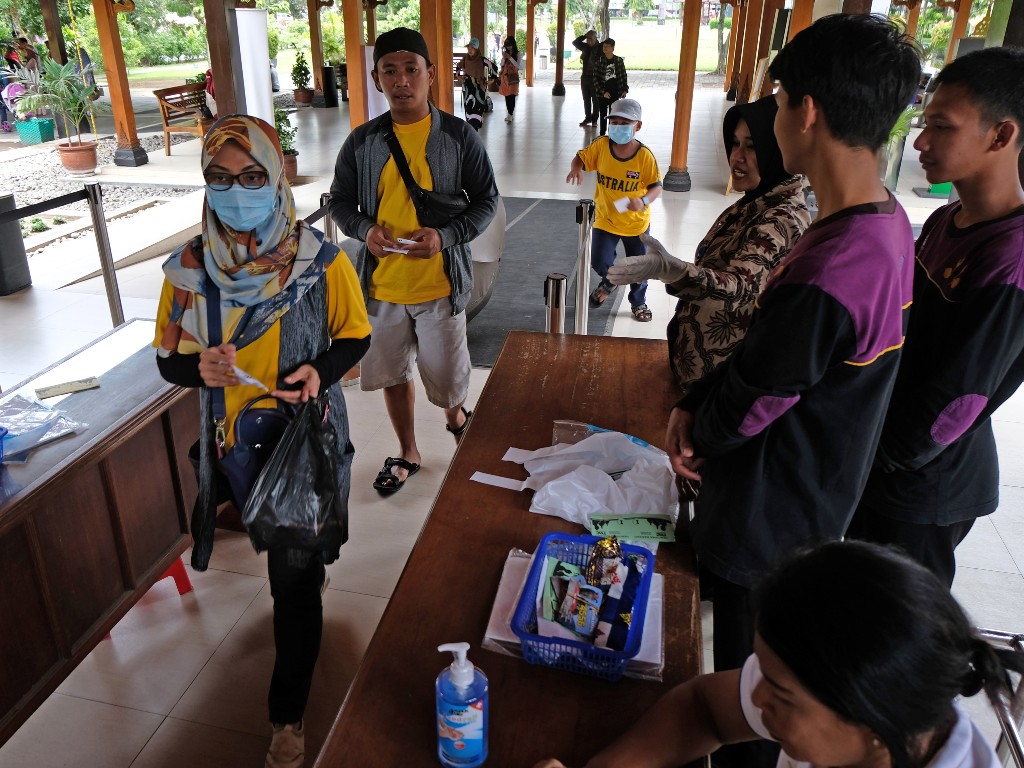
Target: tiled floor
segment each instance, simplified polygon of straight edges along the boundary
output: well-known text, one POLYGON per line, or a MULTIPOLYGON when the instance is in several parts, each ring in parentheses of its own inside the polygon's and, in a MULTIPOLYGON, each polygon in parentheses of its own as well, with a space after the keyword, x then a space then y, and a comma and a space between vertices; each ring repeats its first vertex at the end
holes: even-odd
MULTIPOLYGON (((220 532, 209 571, 191 576, 196 590, 180 598, 169 579, 156 585, 0 752, 0 767, 160 768, 183 765, 205 768, 261 765, 269 739, 264 705, 273 654, 265 560, 253 553, 245 536, 220 532)), ((333 566, 325 603, 324 642, 307 716, 309 753, 317 752, 429 511, 455 449, 438 410, 421 404, 417 425, 425 467, 398 495, 382 499, 369 485, 383 458, 397 446, 378 394, 346 389, 356 453, 351 501, 351 540, 333 566)), ((999 411, 997 429, 1003 464, 1003 506, 993 517, 980 521, 959 551, 960 568, 954 590, 979 624, 1004 629, 1024 630, 1024 398, 1020 396, 999 411)), ((571 199, 593 193, 593 179, 577 190, 564 183, 572 154, 592 136, 575 124, 582 118, 578 93, 572 86, 566 99, 553 99, 546 83, 521 95, 514 124, 505 125, 501 106, 482 132, 504 195, 571 199)), ((96 279, 58 290, 32 289, 0 299, 0 386, 7 388, 107 331, 110 325, 101 283, 96 279)), ((675 254, 688 258, 710 224, 732 199, 723 195, 727 179, 720 127, 726 104, 720 90, 697 91, 689 152, 692 192, 667 194, 654 206, 653 233, 675 254)), ((295 190, 302 214, 313 211, 330 182, 334 156, 348 130, 344 104, 340 111, 305 110, 298 113, 300 173, 316 179, 295 190)), ((674 89, 652 86, 636 92, 646 116, 640 137, 653 148, 664 173, 669 165, 674 89)), ((152 317, 160 282, 159 259, 119 270, 126 317, 152 317)), ((614 333, 661 339, 673 303, 659 283, 648 293, 656 322, 639 325, 621 308, 614 333)), ((912 150, 908 150, 898 195, 916 225, 941 201, 923 200, 909 190, 925 183, 912 150)), ((139 177, 159 173, 165 161, 195 162, 195 153, 176 149, 173 158, 154 157, 152 167, 132 170, 139 177)), ((486 381, 487 370, 474 370, 470 405, 486 381)), ((486 669, 488 654, 478 652, 474 660, 486 669)), ((46 260, 39 258, 31 268, 43 273, 46 260)))

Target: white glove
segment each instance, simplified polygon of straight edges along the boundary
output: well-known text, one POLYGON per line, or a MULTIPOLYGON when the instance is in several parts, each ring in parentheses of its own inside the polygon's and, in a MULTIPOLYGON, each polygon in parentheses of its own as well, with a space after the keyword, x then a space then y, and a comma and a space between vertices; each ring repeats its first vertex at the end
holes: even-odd
POLYGON ((619 256, 608 270, 607 277, 608 281, 615 285, 635 284, 650 279, 656 279, 671 285, 687 276, 689 264, 668 253, 659 241, 645 234, 640 236, 647 249, 647 253, 639 256, 619 256))

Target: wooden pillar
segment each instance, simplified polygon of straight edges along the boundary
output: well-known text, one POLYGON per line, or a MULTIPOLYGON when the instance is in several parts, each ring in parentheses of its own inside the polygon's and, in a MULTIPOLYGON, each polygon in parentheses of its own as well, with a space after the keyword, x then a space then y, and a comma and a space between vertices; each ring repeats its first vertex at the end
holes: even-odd
POLYGON ((531 0, 527 0, 526 27, 526 50, 522 52, 526 56, 525 79, 525 85, 532 88, 533 82, 534 62, 535 58, 534 53, 534 29, 535 3, 531 0))
POLYGON ((481 55, 486 55, 489 48, 487 41, 487 4, 486 0, 470 0, 470 37, 476 37, 480 42, 480 50, 481 55))
POLYGON ((842 9, 842 14, 870 14, 871 10, 871 0, 843 0, 842 9))
POLYGON ((365 16, 366 42, 371 45, 374 44, 377 36, 376 25, 376 14, 375 9, 379 3, 375 0, 362 0, 362 4, 365 16))
POLYGON ((350 126, 351 130, 368 121, 367 90, 368 77, 364 52, 363 25, 363 6, 354 0, 345 0, 342 4, 346 51, 346 56, 349 102, 350 126))
POLYGON ((436 65, 436 75, 431 94, 435 106, 445 112, 454 113, 454 88, 452 54, 452 5, 450 0, 420 0, 420 29, 431 55, 432 63, 436 65))
POLYGON ((217 114, 222 115, 234 114, 238 112, 238 100, 234 90, 232 55, 232 38, 229 29, 227 13, 235 6, 232 0, 203 0, 204 13, 208 46, 210 51, 210 63, 213 73, 217 114))
POLYGON ((955 10, 955 15, 951 37, 946 57, 946 65, 953 60, 958 41, 966 36, 972 4, 970 0, 955 0, 953 6, 955 10))
POLYGON ((746 17, 746 2, 740 2, 734 8, 730 37, 730 49, 728 58, 724 90, 732 94, 726 98, 734 101, 739 88, 738 75, 743 45, 746 17))
POLYGON ((906 30, 906 34, 911 37, 916 37, 921 8, 921 4, 920 0, 912 0, 912 4, 908 8, 908 16, 906 30))
POLYGON ((690 191, 691 181, 687 168, 688 143, 690 131, 699 32, 701 17, 702 0, 685 0, 683 15, 683 26, 677 82, 676 103, 670 166, 663 183, 665 189, 669 191, 690 191))
POLYGON ((41 0, 40 5, 42 13, 45 31, 47 36, 48 50, 51 58, 62 64, 67 63, 67 55, 56 0, 41 0))
POLYGON ((507 0, 506 11, 506 37, 515 39, 516 15, 516 0, 507 0))
POLYGON ((552 95, 557 96, 564 96, 566 92, 563 79, 564 65, 564 57, 563 52, 565 48, 566 26, 566 14, 567 0, 558 0, 556 41, 555 72, 555 81, 552 91, 552 95))
POLYGON ((118 9, 129 10, 129 5, 115 5, 107 0, 93 0, 94 14, 113 112, 117 142, 114 159, 115 165, 124 166, 139 166, 148 162, 148 155, 139 143, 134 113, 131 101, 120 36, 116 20, 118 9))
POLYGON ((322 0, 307 0, 307 13, 309 25, 309 33, 311 49, 310 56, 310 69, 312 70, 314 91, 319 94, 323 94, 323 80, 322 71, 323 63, 322 40, 322 31, 320 19, 320 11, 322 0))
POLYGON ((762 18, 764 11, 764 0, 748 0, 744 28, 744 38, 737 79, 737 104, 743 104, 749 101, 755 67, 756 67, 762 18))
POLYGON ((814 4, 814 0, 794 0, 788 37, 787 40, 792 40, 799 32, 808 27, 812 23, 814 4))
MULTIPOLYGON (((772 34, 776 17, 776 12, 784 7, 785 0, 765 0, 765 7, 763 12, 757 58, 758 62, 771 54, 769 50, 772 40, 772 34)), ((765 72, 759 91, 750 93, 749 101, 754 101, 772 92, 772 83, 765 72)))

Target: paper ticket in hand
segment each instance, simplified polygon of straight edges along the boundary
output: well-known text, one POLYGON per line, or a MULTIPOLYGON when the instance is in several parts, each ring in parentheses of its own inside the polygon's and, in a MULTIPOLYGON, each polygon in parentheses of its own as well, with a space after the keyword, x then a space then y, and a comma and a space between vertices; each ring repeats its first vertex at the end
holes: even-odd
MULTIPOLYGON (((382 250, 386 252, 398 253, 405 254, 409 253, 408 249, 398 249, 387 247, 383 247, 382 250)), ((416 241, 403 238, 397 238, 396 242, 403 245, 417 245, 416 241)))
POLYGON ((627 210, 630 198, 628 197, 624 197, 613 202, 615 207, 618 212, 623 213, 627 210))
POLYGON ((237 366, 233 366, 233 370, 235 374, 242 383, 253 386, 257 386, 265 392, 269 392, 266 386, 259 380, 249 374, 237 366))

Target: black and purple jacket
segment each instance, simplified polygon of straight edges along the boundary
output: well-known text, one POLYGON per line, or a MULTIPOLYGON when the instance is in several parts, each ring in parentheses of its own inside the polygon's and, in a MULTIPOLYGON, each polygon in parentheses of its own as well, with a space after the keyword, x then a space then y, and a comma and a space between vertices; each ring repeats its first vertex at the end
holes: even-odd
POLYGON ((691 532, 702 566, 738 586, 753 587, 792 546, 841 537, 850 521, 866 481, 882 429, 886 407, 897 372, 912 289, 914 240, 904 210, 891 197, 887 204, 863 206, 842 211, 812 225, 773 274, 760 297, 748 333, 731 358, 696 384, 678 406, 695 414, 694 439, 696 454, 707 459, 691 532))
POLYGON ((990 416, 1024 381, 1024 207, 1000 219, 960 229, 953 222, 961 203, 954 203, 937 210, 927 221, 918 240, 913 305, 901 364, 874 467, 862 503, 862 510, 905 522, 947 525, 991 513, 998 505, 998 460, 990 416))

